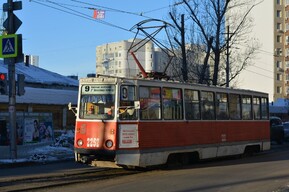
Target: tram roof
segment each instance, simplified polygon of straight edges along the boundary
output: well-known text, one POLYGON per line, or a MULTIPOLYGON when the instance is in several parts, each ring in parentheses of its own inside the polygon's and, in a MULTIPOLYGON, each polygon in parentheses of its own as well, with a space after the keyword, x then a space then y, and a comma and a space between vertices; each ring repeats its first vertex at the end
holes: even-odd
POLYGON ((163 87, 167 86, 171 87, 180 88, 194 89, 206 91, 222 92, 226 92, 242 94, 246 95, 246 94, 250 95, 251 94, 263 96, 268 96, 268 93, 257 91, 247 89, 231 88, 210 85, 210 86, 202 84, 192 83, 183 82, 170 80, 162 80, 154 79, 146 78, 148 79, 141 78, 119 77, 115 76, 103 75, 98 75, 97 77, 83 78, 80 79, 80 83, 116 83, 129 84, 133 84, 151 86, 159 86, 163 87))

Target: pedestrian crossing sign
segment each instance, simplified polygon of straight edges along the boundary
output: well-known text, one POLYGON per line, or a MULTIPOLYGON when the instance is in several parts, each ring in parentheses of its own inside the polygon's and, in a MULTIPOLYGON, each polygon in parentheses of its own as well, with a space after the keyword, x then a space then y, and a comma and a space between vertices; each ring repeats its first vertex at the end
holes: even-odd
POLYGON ((10 58, 17 57, 18 51, 18 45, 17 38, 17 34, 8 34, 10 35, 6 35, 0 36, 0 50, 1 50, 0 54, 0 58, 10 58))

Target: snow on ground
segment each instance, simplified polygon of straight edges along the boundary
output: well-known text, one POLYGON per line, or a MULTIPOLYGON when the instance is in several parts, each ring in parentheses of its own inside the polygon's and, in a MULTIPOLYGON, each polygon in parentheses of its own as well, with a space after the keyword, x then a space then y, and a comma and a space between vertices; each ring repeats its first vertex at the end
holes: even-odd
POLYGON ((14 163, 33 162, 38 162, 42 163, 55 161, 59 161, 72 159, 74 158, 73 147, 74 135, 73 131, 69 131, 63 133, 55 139, 55 140, 54 144, 44 146, 40 146, 33 148, 29 149, 26 153, 28 155, 24 158, 14 159, 0 159, 0 164, 14 163))

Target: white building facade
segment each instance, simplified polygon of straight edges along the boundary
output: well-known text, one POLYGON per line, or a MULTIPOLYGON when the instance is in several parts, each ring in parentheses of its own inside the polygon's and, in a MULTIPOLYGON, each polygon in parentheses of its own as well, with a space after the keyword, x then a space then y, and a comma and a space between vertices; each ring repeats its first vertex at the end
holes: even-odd
MULTIPOLYGON (((248 32, 247 39, 257 40, 259 46, 256 51, 256 54, 252 61, 252 65, 246 67, 241 73, 236 80, 236 84, 238 88, 248 89, 258 91, 269 93, 269 100, 272 101, 275 99, 274 84, 275 80, 274 69, 274 31, 275 27, 274 22, 273 4, 275 4, 276 0, 273 1, 269 0, 263 1, 250 1, 248 7, 255 5, 250 12, 248 16, 252 22, 251 28, 248 32)), ((236 51, 241 53, 246 49, 246 45, 240 45, 236 51)), ((248 44, 251 43, 249 40, 248 44)), ((247 0, 244 1, 248 2, 247 0)))
POLYGON ((38 67, 39 67, 39 56, 33 55, 25 55, 24 62, 25 60, 25 63, 38 67))
POLYGON ((157 71, 163 69, 159 65, 166 62, 162 58, 160 53, 158 49, 155 49, 154 44, 151 42, 144 43, 146 44, 141 43, 141 39, 129 40, 125 40, 118 42, 108 43, 103 45, 97 46, 96 51, 96 73, 100 74, 124 77, 134 77, 140 73, 140 70, 136 62, 133 58, 130 52, 133 51, 136 57, 146 72, 150 72, 157 71), (134 47, 131 49, 132 45, 134 47))

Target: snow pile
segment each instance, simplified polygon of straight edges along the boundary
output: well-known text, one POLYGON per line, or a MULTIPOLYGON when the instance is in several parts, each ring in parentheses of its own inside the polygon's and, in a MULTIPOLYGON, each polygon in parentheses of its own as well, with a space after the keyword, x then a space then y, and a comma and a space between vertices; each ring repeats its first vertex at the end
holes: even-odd
POLYGON ((59 160, 72 159, 73 157, 73 152, 74 136, 74 132, 72 131, 64 131, 66 132, 62 132, 60 136, 59 136, 55 139, 55 143, 49 146, 46 146, 33 149, 34 150, 30 152, 30 154, 32 153, 29 158, 30 161, 44 162, 49 161, 55 161, 59 160))
POLYGON ((74 135, 73 131, 69 131, 67 132, 63 132, 60 136, 56 137, 55 142, 54 144, 35 147, 32 147, 26 152, 27 156, 26 158, 11 160, 13 159, 0 159, 0 164, 3 163, 3 164, 12 163, 34 162, 47 163, 45 162, 59 161, 72 159, 74 158, 73 147, 74 135))
POLYGON ((70 131, 65 132, 60 135, 60 136, 55 139, 55 142, 54 146, 57 147, 64 147, 73 148, 74 142, 74 132, 70 130, 70 131))

